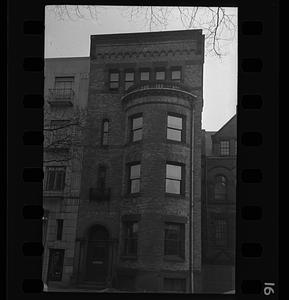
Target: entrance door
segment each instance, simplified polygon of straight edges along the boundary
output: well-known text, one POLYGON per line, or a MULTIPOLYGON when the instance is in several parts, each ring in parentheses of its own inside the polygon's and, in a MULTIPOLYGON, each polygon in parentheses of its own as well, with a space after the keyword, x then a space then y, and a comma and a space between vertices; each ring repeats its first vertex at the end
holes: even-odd
POLYGON ((108 274, 108 258, 109 253, 108 240, 108 233, 105 228, 100 226, 97 226, 90 229, 89 238, 87 248, 86 272, 86 280, 88 281, 101 282, 105 282, 108 274))
POLYGON ((50 249, 49 263, 48 272, 48 281, 61 281, 62 277, 63 266, 64 258, 64 249, 50 249))

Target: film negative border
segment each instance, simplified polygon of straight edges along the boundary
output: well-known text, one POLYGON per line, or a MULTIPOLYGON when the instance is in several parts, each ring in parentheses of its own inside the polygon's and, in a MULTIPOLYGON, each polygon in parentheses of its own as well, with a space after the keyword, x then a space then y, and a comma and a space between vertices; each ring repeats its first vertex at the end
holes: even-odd
MULTIPOLYGON (((238 152, 237 221, 236 276, 236 295, 192 295, 197 299, 218 298, 235 299, 253 299, 271 296, 270 299, 278 299, 278 250, 277 246, 278 190, 277 156, 278 134, 277 130, 278 110, 278 1, 269 1, 266 5, 261 1, 243 1, 239 5, 239 56, 238 89, 238 152)), ((43 1, 19 3, 13 0, 9 5, 10 25, 10 39, 8 43, 9 80, 8 125, 9 132, 8 139, 9 144, 8 169, 8 238, 8 296, 14 299, 69 297, 76 298, 80 295, 66 294, 46 294, 42 293, 41 272, 42 236, 41 232, 43 212, 42 205, 42 147, 43 99, 44 5, 43 1), (12 82, 17 82, 17 86, 12 82)), ((200 5, 216 6, 213 1, 203 1, 200 5)), ((223 1, 222 6, 235 6, 233 1, 223 1)), ((85 298, 92 298, 93 294, 85 294, 85 298)))

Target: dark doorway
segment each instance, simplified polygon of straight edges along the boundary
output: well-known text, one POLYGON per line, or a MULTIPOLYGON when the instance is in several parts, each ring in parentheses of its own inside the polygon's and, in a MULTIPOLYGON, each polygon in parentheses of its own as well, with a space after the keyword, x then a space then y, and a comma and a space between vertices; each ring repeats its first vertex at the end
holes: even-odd
POLYGON ((96 282, 105 282, 107 277, 108 270, 109 256, 109 250, 108 243, 109 235, 107 231, 104 227, 98 225, 91 228, 88 233, 87 255, 86 264, 86 280, 96 282))
POLYGON ((49 261, 48 274, 48 281, 61 281, 62 277, 63 266, 64 258, 64 249, 50 249, 49 261))

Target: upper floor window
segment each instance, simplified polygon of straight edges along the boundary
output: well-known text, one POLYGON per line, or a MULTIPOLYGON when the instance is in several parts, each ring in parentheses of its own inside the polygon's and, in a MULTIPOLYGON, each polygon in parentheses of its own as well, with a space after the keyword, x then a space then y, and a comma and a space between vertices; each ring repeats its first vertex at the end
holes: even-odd
POLYGON ((184 248, 185 240, 185 226, 184 224, 174 223, 165 223, 165 232, 164 251, 164 255, 174 256, 178 256, 179 257, 184 258, 185 254, 185 246, 184 248))
POLYGON ((124 236, 124 245, 123 254, 127 256, 136 256, 137 254, 138 231, 138 222, 134 221, 125 221, 127 222, 123 222, 124 236))
POLYGON ((157 70, 155 74, 155 79, 158 80, 165 80, 165 70, 157 70))
POLYGON ((215 177, 214 194, 214 199, 218 201, 225 201, 227 196, 227 181, 225 176, 219 175, 215 177))
POLYGON ((220 141, 220 155, 230 155, 230 147, 229 140, 222 140, 224 141, 220 141))
POLYGON ((51 139, 50 142, 55 142, 57 141, 65 143, 66 139, 67 140, 69 133, 69 125, 70 121, 68 120, 51 120, 50 122, 50 126, 51 132, 50 130, 51 135, 51 139))
POLYGON ((46 170, 46 190, 53 191, 60 191, 64 190, 65 184, 65 167, 56 167, 52 166, 54 167, 47 167, 46 170))
POLYGON ((185 134, 184 127, 184 117, 172 115, 168 114, 167 121, 167 138, 168 140, 179 141, 179 142, 184 141, 184 132, 185 134))
POLYGON ((143 118, 141 115, 131 116, 131 141, 135 142, 138 141, 142 140, 143 130, 143 118))
POLYGON ((102 145, 108 145, 109 128, 109 121, 107 120, 103 120, 102 127, 102 145))
POLYGON ((128 187, 128 191, 130 194, 139 193, 140 191, 140 173, 141 167, 140 163, 129 164, 129 178, 128 187))
POLYGON ((228 238, 228 227, 227 220, 224 218, 217 217, 215 220, 215 226, 214 224, 215 230, 215 236, 214 238, 216 247, 217 246, 227 246, 228 238))
POLYGON ((184 190, 184 180, 183 176, 184 170, 184 166, 179 164, 167 163, 166 166, 166 193, 177 194, 183 194, 184 190))
POLYGON ((181 82, 181 69, 179 68, 175 68, 171 70, 171 80, 177 82, 181 82))
POLYGON ((106 181, 106 166, 102 165, 100 165, 98 169, 98 179, 97 183, 98 189, 103 191, 104 189, 105 191, 106 181))
POLYGON ((59 89, 70 90, 73 88, 74 82, 74 77, 70 76, 71 77, 55 77, 55 89, 59 89))
POLYGON ((134 72, 132 71, 128 71, 126 72, 125 73, 125 90, 126 90, 134 84, 134 72))
POLYGON ((64 220, 62 219, 58 219, 56 220, 57 224, 57 231, 56 238, 57 240, 61 240, 62 238, 63 228, 63 224, 64 220))
POLYGON ((143 81, 149 81, 150 79, 150 73, 151 72, 147 71, 144 70, 140 72, 140 80, 143 81))
POLYGON ((109 86, 111 90, 117 90, 119 87, 119 72, 117 71, 111 71, 109 74, 109 86))

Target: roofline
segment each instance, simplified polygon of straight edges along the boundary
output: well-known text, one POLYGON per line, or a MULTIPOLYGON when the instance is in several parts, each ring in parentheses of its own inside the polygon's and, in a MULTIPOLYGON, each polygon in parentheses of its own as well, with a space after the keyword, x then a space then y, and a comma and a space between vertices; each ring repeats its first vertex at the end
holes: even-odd
POLYGON ((203 38, 202 29, 194 29, 190 30, 185 30, 165 31, 143 32, 126 33, 108 34, 92 35, 90 36, 94 43, 99 44, 103 44, 107 43, 111 44, 118 43, 122 41, 134 43, 154 41, 158 41, 187 40, 191 40, 193 36, 197 38, 203 38))
POLYGON ((235 116, 236 118, 236 114, 234 114, 220 129, 215 132, 216 133, 212 135, 215 135, 216 134, 224 128, 235 116))

